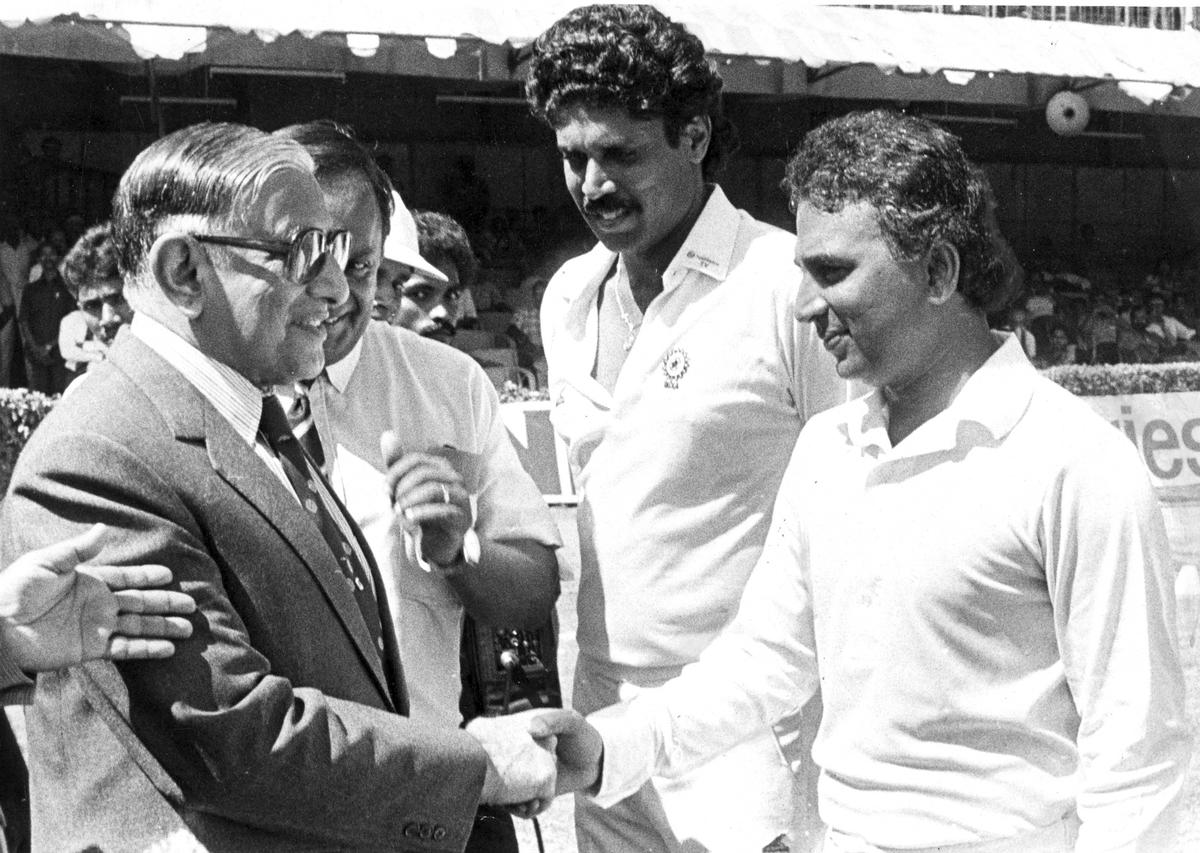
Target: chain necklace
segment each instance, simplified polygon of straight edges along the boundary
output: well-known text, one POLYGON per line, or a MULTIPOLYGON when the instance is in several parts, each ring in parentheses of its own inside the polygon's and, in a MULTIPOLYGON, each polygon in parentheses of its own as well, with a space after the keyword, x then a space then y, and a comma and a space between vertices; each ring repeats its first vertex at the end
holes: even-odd
POLYGON ((614 288, 616 298, 616 302, 621 318, 627 328, 628 332, 623 345, 624 352, 628 353, 634 344, 643 319, 639 311, 639 317, 636 323, 632 320, 623 303, 622 296, 622 291, 619 280, 614 288))

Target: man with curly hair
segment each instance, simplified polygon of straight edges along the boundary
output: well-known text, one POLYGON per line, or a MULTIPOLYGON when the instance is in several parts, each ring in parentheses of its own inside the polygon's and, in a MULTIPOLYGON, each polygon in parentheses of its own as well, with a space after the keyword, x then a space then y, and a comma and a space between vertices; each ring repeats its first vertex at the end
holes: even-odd
POLYGON ((123 281, 117 266, 117 257, 111 234, 111 225, 107 222, 91 228, 80 237, 64 259, 62 275, 67 288, 75 298, 78 309, 62 319, 59 331, 59 348, 68 370, 76 372, 90 364, 103 360, 120 327, 130 322, 134 313, 125 298, 123 281))
POLYGON ((770 535, 732 626, 682 676, 592 720, 603 736, 561 713, 544 722, 559 730, 560 787, 594 785, 599 802, 613 802, 654 773, 685 772, 821 688, 825 711, 812 753, 820 767, 819 810, 829 826, 824 853, 1168 851, 1191 746, 1174 628, 1173 569, 1161 515, 1139 454, 1123 436, 1068 392, 1035 373, 1015 336, 989 330, 987 312, 1002 309, 1011 295, 985 178, 950 134, 927 121, 880 111, 847 115, 811 132, 787 170, 797 226, 795 262, 805 275, 796 315, 817 327, 840 375, 868 383, 875 392, 813 418, 801 434, 779 492, 770 535))
MULTIPOLYGON (((585 713, 618 701, 625 684, 649 688, 677 675, 729 623, 767 534, 770 509, 788 457, 806 417, 845 399, 845 386, 833 373, 812 330, 792 317, 799 280, 791 261, 792 237, 734 208, 714 179, 736 136, 721 111, 722 80, 708 62, 700 39, 650 6, 610 5, 577 9, 553 25, 534 45, 526 91, 533 112, 553 129, 561 153, 567 189, 600 245, 565 264, 551 280, 542 305, 542 330, 556 430, 567 440, 580 494, 579 657, 572 703, 585 713)), ((710 765, 676 779, 656 778, 607 812, 584 798, 577 802, 576 827, 581 851, 802 850, 813 776, 796 714, 788 720, 766 720, 753 735, 710 765), (794 775, 777 742, 777 732, 800 771, 794 775)), ((813 725, 820 712, 810 708, 806 718, 813 725)))

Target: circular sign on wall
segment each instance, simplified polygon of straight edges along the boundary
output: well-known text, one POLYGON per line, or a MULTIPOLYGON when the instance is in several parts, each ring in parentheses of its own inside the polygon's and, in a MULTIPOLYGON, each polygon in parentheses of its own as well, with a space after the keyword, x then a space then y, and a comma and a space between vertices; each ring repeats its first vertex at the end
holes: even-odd
POLYGON ((1046 105, 1046 118, 1051 130, 1062 136, 1075 136, 1083 132, 1087 125, 1090 117, 1090 109, 1086 100, 1075 91, 1061 91, 1054 95, 1046 105))

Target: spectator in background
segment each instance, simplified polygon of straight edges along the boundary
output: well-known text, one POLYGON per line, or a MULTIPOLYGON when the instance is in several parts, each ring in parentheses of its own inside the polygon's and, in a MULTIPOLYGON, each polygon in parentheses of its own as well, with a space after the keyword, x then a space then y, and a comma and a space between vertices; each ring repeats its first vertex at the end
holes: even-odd
POLYGON ((516 294, 512 325, 524 335, 541 352, 540 308, 548 283, 547 277, 535 274, 526 277, 522 282, 516 294))
POLYGON ((1197 328, 1197 318, 1193 302, 1187 292, 1180 292, 1173 295, 1170 301, 1171 315, 1184 325, 1193 329, 1197 328))
POLYGON ((1038 317, 1053 315, 1055 311, 1055 303, 1052 284, 1042 276, 1034 276, 1031 281, 1031 293, 1025 300, 1024 305, 1030 319, 1034 319, 1038 317))
POLYGON ((1159 258, 1155 264, 1154 271, 1146 276, 1144 282, 1145 287, 1151 289, 1174 290, 1179 282, 1170 259, 1164 256, 1159 258))
POLYGON ((70 377, 58 347, 58 336, 62 320, 75 309, 75 301, 63 282, 59 267, 60 257, 53 245, 46 243, 40 247, 38 264, 31 270, 30 281, 23 294, 18 314, 18 319, 24 352, 28 385, 33 390, 48 394, 62 393, 70 377))
POLYGON ((1027 327, 1028 313, 1024 307, 1015 306, 1010 309, 1008 326, 1014 336, 1020 344, 1027 357, 1033 359, 1037 353, 1037 343, 1034 333, 1027 327))
POLYGON ((399 301, 393 323, 425 336, 445 341, 452 337, 461 307, 462 296, 476 281, 478 264, 465 229, 449 215, 430 211, 416 211, 413 215, 416 224, 419 253, 442 274, 445 280, 438 280, 424 271, 415 270, 399 288, 399 301))
POLYGON ((1162 294, 1156 293, 1151 295, 1147 302, 1147 313, 1148 321, 1146 332, 1159 336, 1164 342, 1167 354, 1178 354, 1184 351, 1188 342, 1195 338, 1196 329, 1190 328, 1175 317, 1165 313, 1166 301, 1162 294))
POLYGON ((1097 364, 1113 364, 1121 361, 1118 346, 1118 339, 1121 322, 1113 305, 1106 300, 1101 300, 1085 319, 1081 329, 1081 336, 1084 341, 1090 363, 1097 364))
POLYGON ((1061 324, 1056 324, 1051 331, 1045 348, 1034 361, 1035 365, 1042 368, 1054 366, 1075 364, 1077 360, 1076 345, 1071 342, 1071 338, 1066 327, 1061 324))
POLYGON ((1155 363, 1160 361, 1165 342, 1161 337, 1149 331, 1149 320, 1146 306, 1139 304, 1133 304, 1130 309, 1128 322, 1118 328, 1117 346, 1121 363, 1155 363))
MULTIPOLYGON (((399 322, 399 313, 404 305, 402 292, 406 283, 415 274, 421 274, 426 280, 439 285, 447 283, 446 275, 422 256, 419 251, 419 239, 416 221, 398 192, 393 190, 391 194, 393 215, 391 221, 391 230, 387 231, 378 270, 371 317, 395 325, 402 325, 424 335, 426 329, 431 333, 425 336, 447 338, 453 334, 453 317, 448 326, 435 329, 421 324, 421 329, 399 322)), ((415 314, 405 316, 418 322, 421 315, 415 314)), ((311 127, 308 125, 296 125, 293 129, 311 127)))
POLYGON ((105 223, 90 229, 78 239, 64 260, 62 273, 66 286, 75 299, 78 310, 66 316, 60 325, 59 348, 68 370, 74 373, 82 372, 91 363, 102 361, 119 328, 132 320, 132 310, 125 298, 123 282, 117 266, 117 256, 112 241, 110 223, 105 223))
MULTIPOLYGON (((16 295, 19 291, 15 281, 11 276, 8 264, 0 261, 0 386, 11 386, 11 367, 14 354, 15 332, 17 324, 16 295)), ((0 250, 7 249, 11 252, 11 246, 0 237, 0 250)))
POLYGON ((5 214, 0 225, 0 274, 10 283, 15 307, 19 308, 21 295, 28 282, 33 261, 32 255, 38 244, 21 225, 17 217, 11 214, 5 214))

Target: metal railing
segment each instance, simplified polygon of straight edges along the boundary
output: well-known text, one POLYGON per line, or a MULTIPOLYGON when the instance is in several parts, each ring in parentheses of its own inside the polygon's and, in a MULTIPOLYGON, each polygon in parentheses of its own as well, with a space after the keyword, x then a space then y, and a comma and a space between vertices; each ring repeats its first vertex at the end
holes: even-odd
POLYGON ((893 5, 871 4, 871 8, 887 9, 914 12, 979 16, 997 18, 1017 17, 1036 21, 1069 22, 1166 30, 1200 29, 1200 6, 1146 6, 998 5, 957 4, 941 5, 893 5))

